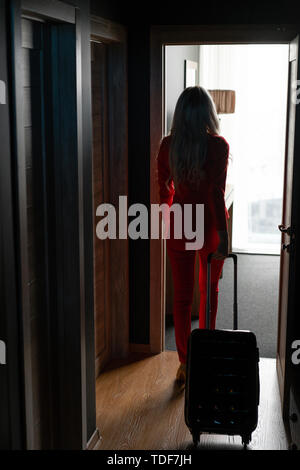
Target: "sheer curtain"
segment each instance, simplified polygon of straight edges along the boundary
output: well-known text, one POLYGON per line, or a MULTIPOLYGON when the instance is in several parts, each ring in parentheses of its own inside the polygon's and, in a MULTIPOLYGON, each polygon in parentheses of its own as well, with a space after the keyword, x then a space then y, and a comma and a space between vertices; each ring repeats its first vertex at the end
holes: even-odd
POLYGON ((284 164, 287 93, 288 65, 288 45, 200 45, 200 63, 199 84, 208 89, 230 89, 236 91, 236 113, 229 115, 220 115, 221 133, 230 143, 230 163, 227 182, 234 185, 233 247, 234 251, 280 254, 280 234, 277 227, 281 222, 284 164))

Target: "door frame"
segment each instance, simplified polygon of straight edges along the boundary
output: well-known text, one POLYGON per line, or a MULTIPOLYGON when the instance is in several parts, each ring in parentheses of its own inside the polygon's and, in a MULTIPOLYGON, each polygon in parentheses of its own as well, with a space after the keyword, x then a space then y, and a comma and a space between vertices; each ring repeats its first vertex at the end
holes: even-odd
MULTIPOLYGON (((27 226, 26 161, 25 163, 22 93, 21 46, 21 18, 74 25, 76 44, 74 51, 76 63, 76 114, 77 153, 72 163, 72 171, 63 171, 59 177, 64 179, 68 192, 67 197, 74 216, 73 222, 68 216, 61 234, 66 243, 71 232, 75 235, 71 245, 76 247, 74 257, 79 268, 74 271, 74 265, 65 261, 60 275, 68 289, 68 304, 64 304, 62 295, 58 300, 61 316, 52 333, 58 337, 64 336, 65 340, 58 352, 59 362, 58 374, 60 383, 55 385, 56 400, 62 403, 68 403, 67 407, 62 406, 51 409, 52 414, 57 413, 60 432, 60 437, 55 436, 54 448, 71 449, 83 449, 92 447, 100 438, 96 425, 94 374, 94 368, 87 368, 93 347, 93 306, 92 211, 91 188, 92 146, 90 85, 89 2, 82 0, 74 0, 73 4, 57 0, 50 2, 46 0, 13 0, 10 4, 10 12, 12 51, 12 117, 14 186, 16 205, 16 213, 18 288, 20 328, 22 339, 22 374, 24 397, 24 430, 26 438, 25 447, 29 450, 33 448, 33 423, 32 365, 27 345, 30 341, 30 331, 28 322, 30 317, 28 287, 27 226), (69 324, 72 317, 72 328, 64 328, 69 324), (72 309, 76 304, 76 311, 72 309)), ((51 370, 57 366, 51 357, 51 370)))
MULTIPOLYGON (((90 41, 103 42, 107 47, 107 72, 108 76, 107 85, 107 110, 108 118, 107 123, 108 141, 106 173, 108 177, 107 186, 104 190, 104 195, 109 199, 104 202, 112 204, 117 208, 119 204, 119 195, 128 196, 128 95, 127 62, 127 29, 119 24, 95 15, 90 15, 91 29, 90 41)), ((106 240, 108 249, 105 254, 105 263, 109 268, 106 278, 107 307, 109 311, 110 321, 110 339, 111 343, 109 360, 117 358, 126 358, 130 352, 129 336, 129 239, 117 239, 115 240, 106 240)), ((100 372, 103 365, 99 364, 96 372, 100 372)))
POLYGON ((21 337, 19 321, 18 290, 17 281, 18 273, 17 269, 15 204, 13 189, 13 171, 11 159, 12 145, 12 127, 11 123, 12 103, 11 67, 10 54, 10 43, 9 8, 7 0, 0 0, 0 42, 1 80, 4 84, 5 90, 5 100, 0 105, 1 134, 0 185, 0 200, 2 220, 0 231, 0 291, 2 302, 0 322, 0 340, 5 342, 6 357, 5 364, 0 364, 0 392, 1 438, 0 449, 5 450, 22 450, 25 444, 23 395, 21 337))
MULTIPOLYGON (((151 138, 150 157, 150 204, 159 204, 159 197, 156 182, 156 157, 164 130, 165 103, 164 76, 165 65, 164 46, 169 45, 230 44, 269 44, 290 43, 300 31, 300 24, 262 25, 264 24, 242 25, 238 24, 228 25, 216 24, 218 25, 177 26, 152 26, 151 31, 151 59, 150 108, 150 134, 151 138)), ((166 274, 166 244, 164 239, 156 240, 150 239, 150 338, 151 352, 159 353, 165 349, 165 296, 166 274)))
MULTIPOLYGON (((293 104, 291 96, 292 68, 295 63, 295 68, 294 73, 298 79, 300 73, 299 48, 299 39, 300 33, 291 43, 289 54, 289 66, 287 110, 287 119, 284 172, 284 190, 283 205, 282 224, 290 225, 292 230, 291 234, 282 232, 281 241, 282 246, 291 244, 292 248, 290 252, 281 250, 279 287, 284 286, 284 278, 288 278, 288 296, 284 298, 284 293, 282 288, 280 288, 279 295, 279 309, 282 308, 288 312, 296 311, 297 265, 299 261, 297 257, 297 251, 295 247, 297 233, 299 230, 299 210, 298 206, 299 194, 299 189, 297 183, 297 176, 299 173, 300 159, 296 157, 299 155, 299 131, 300 117, 297 104, 293 104), (290 195, 286 193, 285 188, 290 181, 293 186, 293 191, 290 195), (292 146, 293 159, 292 164, 289 155, 289 146, 292 146), (289 119, 290 115, 295 119, 291 129, 289 119), (289 221, 290 217, 294 219, 289 221)), ((295 318, 289 315, 285 318, 281 315, 278 319, 277 358, 277 371, 283 415, 286 422, 289 422, 290 410, 290 389, 292 377, 292 367, 290 359, 292 350, 291 345, 293 341, 295 318), (286 334, 283 340, 284 360, 280 360, 281 339, 280 332, 281 325, 285 326, 286 334)))

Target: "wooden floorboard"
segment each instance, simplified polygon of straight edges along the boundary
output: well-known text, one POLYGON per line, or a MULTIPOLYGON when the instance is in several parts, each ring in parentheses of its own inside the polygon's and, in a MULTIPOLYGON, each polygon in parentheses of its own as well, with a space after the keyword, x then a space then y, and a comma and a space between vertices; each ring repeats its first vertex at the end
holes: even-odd
MULTIPOLYGON (((174 379, 178 366, 178 357, 176 351, 165 351, 159 355, 142 357, 133 355, 129 360, 118 361, 113 363, 101 374, 96 383, 97 409, 97 424, 102 438, 98 450, 187 450, 191 449, 192 439, 184 420, 184 393, 178 391, 174 379)), ((281 416, 279 394, 276 376, 276 364, 274 359, 261 359, 260 366, 261 397, 260 401, 258 426, 254 434, 248 450, 279 450, 288 448, 284 427, 281 416)), ((235 437, 212 435, 202 435, 199 450, 241 450, 241 437, 235 437)))

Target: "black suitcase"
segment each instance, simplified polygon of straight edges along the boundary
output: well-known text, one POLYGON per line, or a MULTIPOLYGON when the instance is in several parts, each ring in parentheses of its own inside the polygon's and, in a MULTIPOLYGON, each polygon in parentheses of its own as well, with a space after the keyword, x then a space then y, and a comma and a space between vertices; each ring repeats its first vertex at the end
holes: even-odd
POLYGON ((210 320, 210 276, 212 253, 208 257, 207 288, 206 329, 196 329, 191 332, 188 342, 186 376, 184 416, 186 424, 192 433, 194 445, 199 443, 201 433, 240 435, 245 448, 250 443, 252 432, 257 428, 260 386, 259 381, 259 353, 255 336, 252 332, 238 330, 237 293, 237 256, 233 254, 228 256, 234 260, 234 315, 233 330, 209 330, 210 320))

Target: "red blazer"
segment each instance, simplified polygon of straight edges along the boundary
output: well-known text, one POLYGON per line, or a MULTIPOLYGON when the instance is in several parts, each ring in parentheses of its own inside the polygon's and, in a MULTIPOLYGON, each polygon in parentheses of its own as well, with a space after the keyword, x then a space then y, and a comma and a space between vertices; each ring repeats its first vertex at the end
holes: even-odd
POLYGON ((227 230, 229 217, 225 202, 225 191, 229 153, 229 145, 225 138, 218 135, 208 134, 208 144, 207 157, 203 169, 206 173, 206 177, 200 187, 197 191, 191 189, 188 184, 180 184, 180 190, 176 191, 170 170, 169 163, 169 153, 171 136, 163 137, 157 157, 157 178, 160 204, 166 203, 170 206, 174 203, 184 204, 185 203, 195 203, 204 204, 205 230, 207 234, 213 229, 219 231, 227 230))

